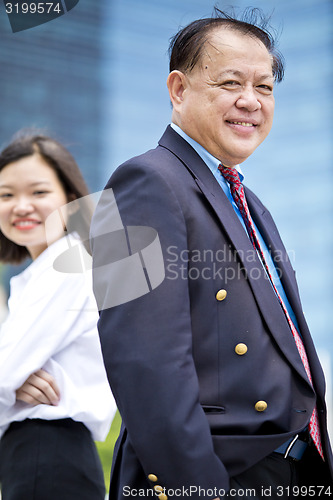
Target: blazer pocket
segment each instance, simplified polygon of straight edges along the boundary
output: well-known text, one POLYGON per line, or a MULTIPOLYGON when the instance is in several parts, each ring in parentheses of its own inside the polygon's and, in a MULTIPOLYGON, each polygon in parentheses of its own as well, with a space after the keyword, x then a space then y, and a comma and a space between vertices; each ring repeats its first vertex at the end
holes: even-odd
POLYGON ((212 405, 205 405, 203 404, 201 405, 205 413, 210 414, 221 414, 225 413, 225 407, 212 405))

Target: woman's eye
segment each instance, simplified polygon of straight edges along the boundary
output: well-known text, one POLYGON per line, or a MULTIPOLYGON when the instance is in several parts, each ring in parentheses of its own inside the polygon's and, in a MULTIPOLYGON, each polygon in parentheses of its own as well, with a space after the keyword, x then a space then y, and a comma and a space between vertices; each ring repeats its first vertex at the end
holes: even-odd
POLYGON ((3 199, 8 199, 12 197, 13 195, 10 193, 2 193, 1 195, 0 193, 0 198, 3 199))
POLYGON ((42 190, 37 190, 39 191, 34 191, 34 192, 33 194, 38 196, 39 195, 43 195, 48 194, 48 191, 42 190))

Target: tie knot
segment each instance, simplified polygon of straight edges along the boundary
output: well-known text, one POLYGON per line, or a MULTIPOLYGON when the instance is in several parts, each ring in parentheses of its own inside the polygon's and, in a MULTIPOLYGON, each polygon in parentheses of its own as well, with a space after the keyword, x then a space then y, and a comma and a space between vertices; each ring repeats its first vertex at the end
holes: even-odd
POLYGON ((227 167, 223 166, 225 165, 220 164, 218 168, 222 175, 229 183, 230 184, 235 185, 235 187, 240 187, 241 183, 238 172, 235 168, 227 167))

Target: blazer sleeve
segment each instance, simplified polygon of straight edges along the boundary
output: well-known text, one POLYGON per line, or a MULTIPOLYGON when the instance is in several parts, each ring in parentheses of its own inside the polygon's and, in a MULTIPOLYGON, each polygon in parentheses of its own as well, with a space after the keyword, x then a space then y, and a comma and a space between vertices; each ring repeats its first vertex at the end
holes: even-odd
MULTIPOLYGON (((162 487, 169 489, 197 487, 212 493, 201 498, 213 498, 217 496, 211 489, 229 489, 229 479, 226 469, 215 453, 208 423, 199 401, 199 385, 192 353, 191 304, 186 274, 180 267, 184 262, 173 257, 172 275, 166 270, 164 281, 156 288, 137 299, 100 311, 99 330, 103 354, 109 380, 132 446, 146 476, 152 473, 157 476, 162 487)), ((173 254, 187 251, 187 230, 182 210, 174 191, 163 176, 153 167, 133 160, 116 170, 106 188, 112 188, 123 226, 150 226, 157 231, 164 256, 171 246, 173 254)), ((107 219, 108 210, 100 211, 98 206, 94 216, 92 236, 96 225, 107 227, 111 224, 107 219)), ((100 253, 109 251, 93 235, 92 246, 95 263, 100 253)), ((115 290, 122 285, 122 277, 108 284, 108 277, 104 274, 104 283, 95 281, 94 288, 112 286, 115 290)))

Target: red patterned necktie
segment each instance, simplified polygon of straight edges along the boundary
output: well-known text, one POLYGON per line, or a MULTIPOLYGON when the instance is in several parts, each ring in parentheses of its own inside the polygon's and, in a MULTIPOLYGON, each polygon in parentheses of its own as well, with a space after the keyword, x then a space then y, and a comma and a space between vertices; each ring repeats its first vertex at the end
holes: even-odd
MULTIPOLYGON (((220 165, 219 169, 224 178, 228 181, 233 198, 241 214, 251 241, 254 247, 258 252, 264 267, 269 277, 274 290, 283 310, 291 330, 298 350, 307 375, 312 386, 312 378, 308 360, 303 342, 297 330, 277 289, 274 283, 257 236, 256 231, 248 207, 243 186, 240 180, 239 175, 236 169, 220 165)), ((321 441, 320 431, 317 410, 316 406, 311 416, 309 424, 309 433, 319 453, 324 461, 324 458, 321 441)))

